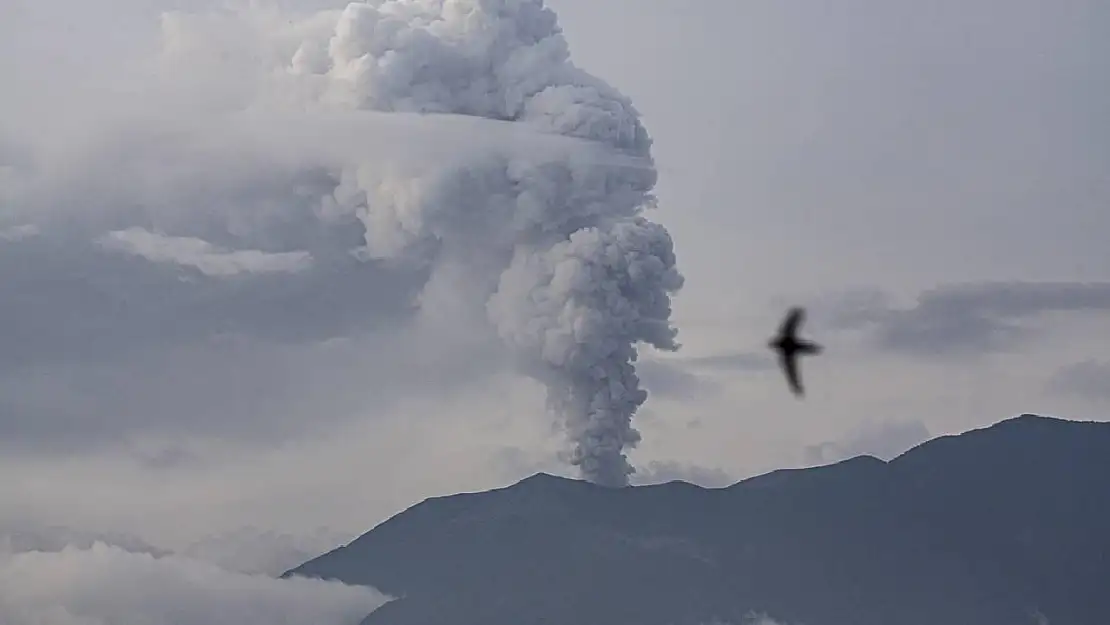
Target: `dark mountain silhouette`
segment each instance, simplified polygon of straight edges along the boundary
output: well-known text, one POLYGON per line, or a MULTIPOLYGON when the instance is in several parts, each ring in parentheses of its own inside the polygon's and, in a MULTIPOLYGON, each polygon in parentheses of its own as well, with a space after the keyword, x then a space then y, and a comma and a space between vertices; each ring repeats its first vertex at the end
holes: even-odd
POLYGON ((823 467, 777 471, 715 490, 680 482, 615 490, 540 473, 503 489, 429 499, 397 515, 350 543, 286 573, 370 585, 399 598, 366 617, 365 625, 696 625, 714 622, 740 623, 754 613, 793 625, 1097 625, 1110 624, 1110 424, 1023 415, 983 429, 929 441, 888 462, 865 456, 823 467))

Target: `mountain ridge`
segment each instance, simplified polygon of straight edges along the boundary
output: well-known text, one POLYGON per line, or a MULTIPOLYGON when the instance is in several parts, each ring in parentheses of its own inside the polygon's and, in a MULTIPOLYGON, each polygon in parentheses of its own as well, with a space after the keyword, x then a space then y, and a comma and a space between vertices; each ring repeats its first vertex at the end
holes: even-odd
POLYGON ((1097 580, 1110 579, 1110 550, 1104 527, 1110 527, 1110 424, 1025 414, 984 427, 925 442, 888 461, 865 455, 817 467, 773 471, 714 489, 682 481, 615 489, 540 472, 499 489, 427 499, 394 516, 357 539, 285 573, 371 585, 399 599, 368 615, 365 625, 413 625, 449 621, 456 625, 576 624, 698 625, 713 618, 739 623, 748 613, 766 613, 786 623, 805 625, 934 625, 939 622, 974 625, 1035 624, 1028 616, 1038 612, 1063 625, 1100 625, 1110 621, 1110 603, 1097 580))

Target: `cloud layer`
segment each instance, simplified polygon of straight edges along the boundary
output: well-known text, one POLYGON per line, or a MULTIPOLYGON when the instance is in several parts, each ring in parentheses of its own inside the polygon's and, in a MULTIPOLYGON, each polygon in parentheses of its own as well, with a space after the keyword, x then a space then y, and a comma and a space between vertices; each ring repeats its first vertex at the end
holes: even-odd
POLYGON ((98 542, 87 548, 68 547, 54 552, 34 551, 0 555, 0 620, 7 625, 271 625, 279 622, 294 625, 356 625, 372 611, 389 599, 370 588, 354 587, 335 582, 301 579, 276 579, 265 576, 229 572, 210 564, 174 556, 157 557, 142 553, 134 553, 98 542))
POLYGON ((1110 282, 1014 282, 947 284, 922 292, 914 305, 907 308, 893 307, 882 292, 857 292, 845 297, 835 309, 833 325, 843 329, 866 329, 880 348, 925 356, 965 356, 1012 349, 1035 334, 1037 317, 1049 313, 1074 313, 1091 312, 1104 314, 1110 310, 1110 282))

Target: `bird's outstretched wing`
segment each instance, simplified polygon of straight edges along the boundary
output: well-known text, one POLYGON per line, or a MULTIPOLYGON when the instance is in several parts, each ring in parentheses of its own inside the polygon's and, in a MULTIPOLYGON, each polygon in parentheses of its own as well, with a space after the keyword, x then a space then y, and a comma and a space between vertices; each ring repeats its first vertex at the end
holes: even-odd
POLYGON ((800 307, 793 307, 788 311, 787 315, 779 329, 779 337, 794 336, 805 318, 805 310, 800 307))
POLYGON ((804 392, 801 381, 796 355, 792 352, 781 352, 779 357, 780 363, 788 382, 790 388, 793 393, 798 396, 802 396, 804 392))

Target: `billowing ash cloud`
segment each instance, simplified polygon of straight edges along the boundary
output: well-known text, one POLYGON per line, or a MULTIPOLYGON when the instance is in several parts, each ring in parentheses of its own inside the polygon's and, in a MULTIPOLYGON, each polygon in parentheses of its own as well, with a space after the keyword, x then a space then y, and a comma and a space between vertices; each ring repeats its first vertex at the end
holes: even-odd
POLYGON ((428 306, 462 287, 467 301, 486 303, 488 316, 502 338, 517 350, 526 370, 547 385, 550 406, 563 418, 573 447, 568 459, 592 482, 625 486, 632 468, 623 452, 640 440, 630 420, 646 398, 634 366, 640 341, 661 349, 676 350, 675 331, 670 324, 670 296, 682 286, 669 233, 640 215, 651 204, 656 173, 650 165, 650 140, 630 102, 612 87, 572 65, 554 13, 539 0, 473 0, 460 2, 379 1, 347 5, 328 40, 303 43, 292 56, 291 72, 316 79, 320 101, 335 106, 384 111, 461 114, 515 122, 539 131, 584 139, 641 160, 639 165, 581 159, 571 150, 558 159, 499 154, 477 154, 468 164, 412 176, 378 168, 344 167, 338 188, 324 202, 329 216, 356 216, 367 229, 365 253, 374 258, 428 258, 436 265, 424 295, 428 306))
MULTIPOLYGON (((53 261, 37 265, 88 280, 87 259, 158 285, 159 296, 143 299, 106 291, 127 280, 102 278, 96 285, 105 313, 81 318, 92 331, 56 343, 66 349, 104 335, 121 313, 138 316, 126 328, 180 328, 179 309, 194 310, 242 293, 259 293, 264 306, 240 310, 212 327, 175 330, 185 340, 258 325, 289 310, 305 311, 303 323, 338 325, 337 312, 357 308, 366 320, 382 307, 407 312, 411 284, 419 294, 420 320, 440 323, 457 334, 486 332, 503 340, 527 374, 541 381, 572 442, 567 458, 592 482, 625 486, 632 469, 624 453, 640 440, 631 419, 647 397, 634 368, 639 344, 676 350, 669 299, 682 285, 669 232, 642 216, 655 203, 651 141, 628 98, 572 63, 555 15, 541 0, 367 0, 333 10, 296 14, 255 5, 235 11, 164 14, 160 50, 153 62, 130 66, 103 89, 56 80, 53 87, 86 106, 57 115, 58 122, 8 125, 14 175, 0 181, 0 200, 13 209, 0 213, 0 233, 13 243, 0 252, 53 261), (135 306, 134 301, 172 301, 174 306, 135 306), (85 263, 65 261, 80 251, 85 263)), ((38 121, 61 96, 35 99, 23 94, 0 107, 38 121)), ((58 281, 35 278, 24 283, 23 292, 39 294, 58 281)), ((323 326, 310 336, 342 335, 345 328, 323 326)), ((300 327, 281 336, 309 336, 300 327)))
POLYGON ((631 469, 622 449, 636 445, 640 437, 631 424, 632 416, 647 397, 634 368, 637 340, 664 349, 676 350, 675 331, 669 326, 669 294, 681 286, 681 278, 675 270, 670 238, 661 226, 639 219, 577 231, 569 239, 544 250, 520 247, 490 303, 490 311, 504 337, 541 365, 538 375, 548 386, 550 405, 567 419, 568 432, 575 445, 569 460, 591 480, 608 485, 626 485, 631 469))

